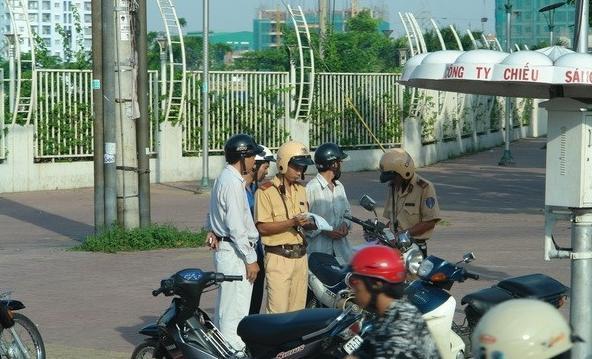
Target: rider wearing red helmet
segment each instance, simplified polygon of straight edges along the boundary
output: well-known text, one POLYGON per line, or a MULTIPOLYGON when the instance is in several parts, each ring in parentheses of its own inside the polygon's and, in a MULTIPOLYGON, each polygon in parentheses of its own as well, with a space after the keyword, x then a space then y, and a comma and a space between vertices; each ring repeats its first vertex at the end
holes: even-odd
POLYGON ((408 359, 436 358, 440 357, 433 339, 421 314, 413 304, 409 303, 404 295, 406 272, 404 263, 398 250, 384 246, 369 246, 358 251, 351 260, 351 273, 347 280, 354 293, 356 302, 363 308, 376 314, 377 318, 373 326, 368 332, 362 347, 348 358, 403 358, 408 359))

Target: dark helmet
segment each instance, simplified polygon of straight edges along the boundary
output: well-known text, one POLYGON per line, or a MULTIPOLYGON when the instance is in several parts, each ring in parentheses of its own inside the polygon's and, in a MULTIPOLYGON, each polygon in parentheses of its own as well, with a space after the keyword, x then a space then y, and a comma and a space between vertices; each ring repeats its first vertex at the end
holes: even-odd
POLYGON ((325 143, 318 147, 315 152, 314 157, 314 161, 318 170, 320 171, 324 171, 328 170, 335 161, 339 161, 348 158, 348 155, 344 152, 343 152, 339 146, 333 143, 325 143))
POLYGON ((262 153, 264 149, 256 143, 254 139, 250 136, 245 134, 238 134, 231 137, 227 140, 225 144, 224 149, 225 158, 228 163, 233 164, 240 160, 244 158, 255 156, 262 153))

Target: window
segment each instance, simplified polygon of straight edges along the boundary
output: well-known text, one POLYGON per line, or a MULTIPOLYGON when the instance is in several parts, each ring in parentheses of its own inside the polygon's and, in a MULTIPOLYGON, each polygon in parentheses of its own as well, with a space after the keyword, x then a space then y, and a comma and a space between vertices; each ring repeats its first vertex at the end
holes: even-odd
POLYGON ((31 9, 38 9, 38 1, 29 1, 28 4, 28 8, 31 9))
POLYGON ((43 13, 42 16, 42 22, 51 22, 51 14, 49 13, 43 13))
POLYGON ((51 47, 51 39, 49 38, 43 38, 43 40, 45 44, 47 47, 51 47))
POLYGON ((86 23, 90 23, 92 22, 92 18, 91 14, 85 14, 84 17, 84 22, 86 23))
POLYGON ((42 28, 42 34, 45 35, 50 35, 51 33, 51 26, 47 25, 44 25, 42 28))
POLYGON ((54 21, 57 23, 59 23, 61 19, 61 16, 59 15, 54 15, 54 21))
POLYGON ((91 2, 87 1, 85 1, 84 6, 84 10, 87 11, 91 11, 92 9, 92 7, 91 2))
POLYGON ((60 2, 55 2, 54 4, 54 8, 57 9, 61 8, 60 7, 60 2))
POLYGON ((31 22, 38 22, 38 14, 36 13, 29 13, 29 18, 31 22))
POLYGON ((42 6, 42 10, 49 10, 51 9, 51 5, 50 1, 43 1, 42 6))

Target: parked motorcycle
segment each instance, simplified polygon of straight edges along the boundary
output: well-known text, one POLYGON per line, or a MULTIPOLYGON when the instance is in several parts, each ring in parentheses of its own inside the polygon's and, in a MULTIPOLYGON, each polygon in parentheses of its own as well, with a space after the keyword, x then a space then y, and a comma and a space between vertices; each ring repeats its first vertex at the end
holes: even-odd
POLYGON ((217 284, 226 281, 242 280, 242 276, 232 276, 214 272, 204 272, 199 269, 185 269, 162 281, 160 287, 151 293, 155 296, 162 294, 174 297, 169 307, 156 323, 147 326, 140 330, 141 334, 148 336, 145 342, 137 346, 132 355, 132 359, 147 358, 183 358, 187 359, 244 358, 313 358, 334 357, 341 358, 357 350, 362 343, 361 333, 363 316, 352 305, 344 311, 330 308, 322 309, 309 309, 281 314, 259 314, 246 317, 239 323, 237 332, 247 346, 243 351, 237 351, 230 345, 208 316, 199 306, 202 293, 208 289, 215 289, 217 284))
POLYGON ((25 308, 24 304, 19 301, 10 299, 10 292, 0 294, 0 359, 45 359, 46 355, 43 340, 35 324, 28 318, 24 315, 16 312, 25 308))

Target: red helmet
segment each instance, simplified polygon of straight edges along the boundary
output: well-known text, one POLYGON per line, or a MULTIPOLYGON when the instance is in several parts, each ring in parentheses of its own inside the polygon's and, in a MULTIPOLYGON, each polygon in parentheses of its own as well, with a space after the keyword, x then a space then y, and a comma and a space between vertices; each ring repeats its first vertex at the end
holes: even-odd
POLYGON ((360 276, 369 277, 380 279, 390 283, 400 283, 404 281, 406 277, 406 272, 405 265, 400 252, 396 249, 380 245, 376 245, 363 248, 354 255, 351 261, 352 274, 360 276))

